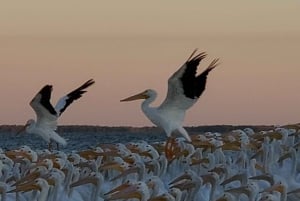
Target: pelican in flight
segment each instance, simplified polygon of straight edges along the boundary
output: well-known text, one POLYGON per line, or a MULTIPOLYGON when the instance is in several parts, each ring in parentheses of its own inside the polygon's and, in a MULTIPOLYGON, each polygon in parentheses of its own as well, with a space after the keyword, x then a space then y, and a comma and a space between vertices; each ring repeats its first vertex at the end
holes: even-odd
POLYGON ((42 138, 49 143, 49 149, 52 148, 51 144, 53 141, 56 142, 58 148, 58 144, 66 145, 67 143, 64 138, 61 137, 56 131, 57 125, 57 121, 60 116, 72 102, 78 99, 87 91, 84 90, 95 83, 93 79, 90 79, 82 85, 76 89, 64 96, 59 99, 54 108, 50 102, 52 89, 52 85, 46 85, 37 93, 35 97, 31 100, 30 105, 35 112, 37 117, 36 121, 33 119, 28 120, 24 127, 19 133, 24 130, 28 133, 32 133, 38 135, 42 138))
POLYGON ((165 153, 169 160, 172 156, 172 149, 174 142, 174 138, 172 135, 177 132, 183 136, 187 141, 191 142, 191 139, 189 135, 182 125, 185 115, 186 110, 193 106, 197 101, 205 89, 207 77, 210 71, 214 69, 218 64, 219 59, 214 59, 206 69, 201 74, 197 75, 197 68, 201 60, 206 57, 206 53, 202 52, 194 56, 197 50, 196 49, 182 66, 168 79, 168 90, 166 98, 159 107, 151 107, 150 104, 154 101, 157 96, 156 90, 148 89, 138 94, 122 100, 120 101, 131 101, 139 99, 145 99, 141 105, 142 110, 152 123, 153 123, 164 130, 168 138, 165 147, 165 153))

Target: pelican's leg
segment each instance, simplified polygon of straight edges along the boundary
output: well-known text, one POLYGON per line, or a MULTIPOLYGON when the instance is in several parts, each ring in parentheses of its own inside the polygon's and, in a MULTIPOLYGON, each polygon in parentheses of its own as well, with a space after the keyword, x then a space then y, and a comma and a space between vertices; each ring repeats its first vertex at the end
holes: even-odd
POLYGON ((48 145, 48 150, 51 151, 52 151, 52 142, 53 142, 51 138, 50 141, 48 145))
POLYGON ((59 143, 58 142, 54 142, 56 143, 57 150, 59 151, 59 143))
POLYGON ((175 138, 173 137, 168 137, 165 147, 165 154, 168 160, 171 160, 173 157, 174 156, 173 149, 175 141, 175 138))

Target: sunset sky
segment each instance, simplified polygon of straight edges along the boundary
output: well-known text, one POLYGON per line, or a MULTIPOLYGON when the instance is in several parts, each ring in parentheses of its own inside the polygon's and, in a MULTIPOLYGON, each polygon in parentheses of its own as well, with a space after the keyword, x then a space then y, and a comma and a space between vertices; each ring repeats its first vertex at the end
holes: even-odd
POLYGON ((232 0, 223 1, 193 0, 189 1, 163 0, 142 1, 138 0, 119 1, 113 0, 108 1, 96 0, 86 1, 72 0, 32 1, 34 0, 1 2, 0 11, 0 90, 1 94, 0 115, 0 124, 24 124, 27 119, 36 117, 28 103, 44 84, 53 84, 52 104, 55 104, 58 99, 92 77, 96 82, 81 99, 69 107, 61 117, 59 124, 71 124, 113 126, 152 126, 150 122, 142 113, 140 107, 141 101, 121 103, 120 100, 149 88, 155 89, 159 95, 153 106, 159 105, 164 99, 167 91, 167 80, 183 63, 195 48, 207 52, 208 56, 201 64, 198 70, 199 74, 215 58, 220 58, 221 63, 209 76, 206 90, 198 101, 187 113, 184 125, 189 126, 225 124, 243 125, 272 124, 280 125, 300 122, 300 11, 300 1, 290 0, 254 0, 250 1, 232 0))

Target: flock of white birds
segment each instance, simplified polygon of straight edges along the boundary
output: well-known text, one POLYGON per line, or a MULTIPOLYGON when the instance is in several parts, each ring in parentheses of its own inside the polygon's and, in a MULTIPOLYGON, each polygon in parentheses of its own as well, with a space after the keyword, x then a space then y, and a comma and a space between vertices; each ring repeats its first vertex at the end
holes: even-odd
POLYGON ((114 200, 151 201, 283 201, 300 200, 300 180, 299 175, 300 165, 298 148, 300 143, 299 125, 290 125, 288 126, 276 127, 272 130, 256 132, 249 128, 242 130, 234 130, 228 133, 205 133, 191 136, 193 142, 189 142, 182 138, 176 138, 172 147, 170 159, 165 156, 165 142, 149 144, 145 141, 122 144, 100 144, 95 148, 82 151, 66 153, 61 151, 33 150, 27 146, 23 146, 18 149, 6 151, 1 150, 0 159, 0 187, 1 201, 36 201, 110 201, 114 200))
POLYGON ((293 125, 274 128, 273 130, 255 133, 252 129, 236 130, 229 133, 208 133, 190 136, 182 125, 185 117, 185 112, 195 104, 206 88, 206 81, 209 73, 218 66, 218 59, 214 59, 202 73, 197 75, 198 64, 206 57, 206 52, 196 53, 196 49, 187 60, 168 80, 168 90, 166 98, 159 107, 149 106, 156 99, 156 91, 149 89, 120 101, 130 101, 140 99, 144 99, 141 106, 142 110, 149 120, 164 130, 167 136, 167 141, 150 144, 144 141, 125 144, 102 144, 92 149, 67 153, 59 151, 50 151, 52 141, 66 146, 66 141, 56 133, 57 120, 60 116, 71 103, 80 98, 95 81, 91 79, 61 98, 54 107, 50 102, 52 85, 45 85, 36 95, 30 103, 37 116, 36 120, 30 119, 24 127, 26 132, 36 134, 49 143, 49 149, 41 150, 33 150, 27 146, 23 146, 18 149, 6 151, 0 150, 0 187, 1 201, 69 201, 110 201, 114 200, 151 201, 294 201, 300 200, 300 179, 298 175, 300 169, 299 154, 299 125, 293 125), (173 133, 181 134, 182 138, 174 138, 173 133))

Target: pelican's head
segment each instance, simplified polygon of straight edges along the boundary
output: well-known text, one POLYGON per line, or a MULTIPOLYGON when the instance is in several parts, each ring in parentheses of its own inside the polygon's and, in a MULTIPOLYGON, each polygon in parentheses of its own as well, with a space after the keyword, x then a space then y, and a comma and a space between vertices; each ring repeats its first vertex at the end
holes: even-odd
POLYGON ((30 119, 26 122, 25 127, 26 127, 31 125, 35 123, 35 120, 34 119, 30 119))
POLYGON ((15 187, 17 188, 8 192, 27 192, 33 190, 43 191, 42 190, 42 188, 49 188, 49 184, 48 184, 47 180, 40 178, 38 178, 32 181, 27 182, 20 184, 19 184, 15 187))
POLYGON ((122 189, 118 191, 111 194, 107 194, 107 199, 105 200, 127 199, 134 198, 135 198, 139 200, 148 200, 150 197, 149 190, 147 186, 144 182, 138 182, 136 183, 127 185, 129 186, 122 187, 122 189))
POLYGON ((148 89, 144 91, 135 95, 129 97, 121 100, 121 102, 127 101, 131 101, 141 99, 147 99, 151 97, 156 96, 156 92, 155 91, 151 89, 148 89))

